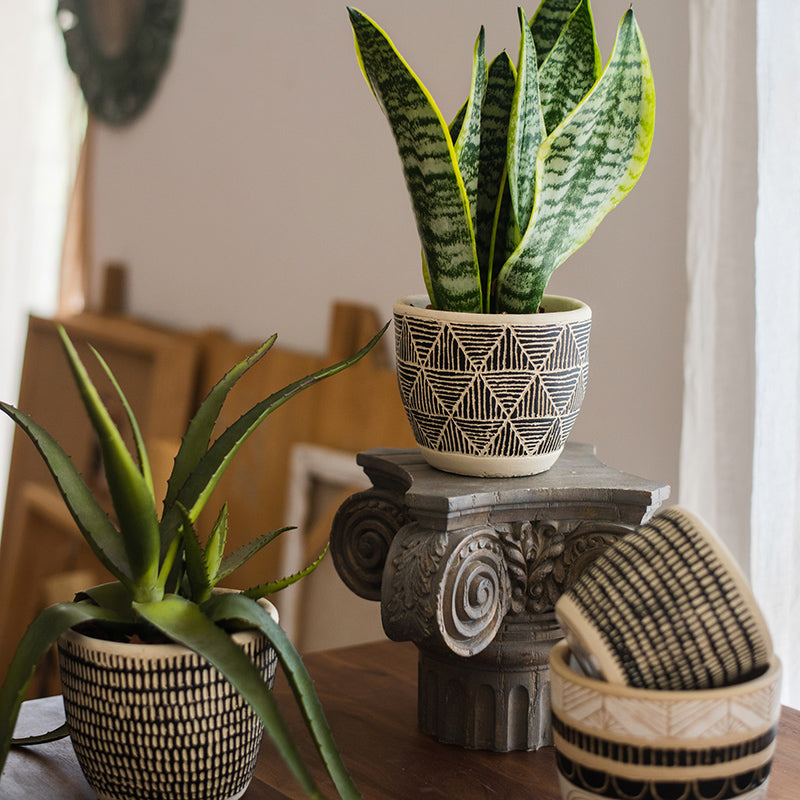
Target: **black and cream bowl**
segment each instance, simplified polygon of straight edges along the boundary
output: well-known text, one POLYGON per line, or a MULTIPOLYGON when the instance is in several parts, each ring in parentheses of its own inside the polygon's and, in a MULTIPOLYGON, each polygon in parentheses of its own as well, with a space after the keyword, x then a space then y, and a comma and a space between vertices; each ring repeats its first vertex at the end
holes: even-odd
POLYGON ((559 778, 563 800, 751 800, 765 800, 780 711, 781 663, 774 655, 765 673, 744 683, 715 689, 671 691, 638 689, 586 677, 573 657, 564 639, 553 648, 550 658, 552 721, 559 778))
MULTIPOLYGON (((100 800, 233 800, 243 795, 252 778, 263 733, 262 725, 253 711, 217 669, 189 649, 176 644, 142 644, 107 641, 69 630, 57 642, 66 717, 74 750, 85 777, 100 800)), ((231 634, 251 659, 271 687, 278 657, 263 633, 251 630, 231 634)), ((261 601, 277 621, 277 611, 266 601, 261 601)))
POLYGON ((482 477, 514 477, 544 472, 554 464, 561 453, 580 410, 588 380, 588 358, 591 310, 584 302, 567 297, 545 296, 539 314, 482 314, 444 311, 428 308, 428 296, 412 296, 394 303, 394 315, 397 373, 401 396, 418 447, 429 465, 447 472, 482 477))

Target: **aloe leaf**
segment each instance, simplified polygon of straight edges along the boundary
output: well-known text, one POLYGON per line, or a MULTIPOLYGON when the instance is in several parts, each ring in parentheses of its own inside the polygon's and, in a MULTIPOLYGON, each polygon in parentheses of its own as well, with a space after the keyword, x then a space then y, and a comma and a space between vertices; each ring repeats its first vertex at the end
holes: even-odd
POLYGON ((127 398, 109 366, 98 351, 93 346, 91 349, 107 376, 115 390, 124 408, 133 435, 139 466, 155 504, 155 497, 152 474, 149 460, 140 427, 127 398))
MULTIPOLYGON (((289 767, 309 797, 322 797, 292 740, 278 709, 274 697, 257 669, 243 651, 234 643, 229 634, 219 627, 193 603, 176 595, 167 595, 162 601, 153 603, 135 603, 134 607, 141 616, 172 639, 198 653, 219 670, 254 710, 289 767)), ((258 607, 255 601, 243 598, 245 602, 258 607)), ((215 619, 221 621, 228 617, 220 616, 215 619)), ((265 631, 270 638, 272 631, 265 631)))
POLYGON ((431 302, 435 307, 461 311, 480 312, 482 303, 480 281, 469 200, 447 124, 429 92, 396 49, 384 31, 360 11, 348 8, 355 37, 356 49, 362 70, 386 116, 397 144, 433 291, 431 302))
MULTIPOLYGON (((494 273, 494 263, 496 220, 502 216, 501 229, 505 230, 508 218, 509 205, 501 206, 503 198, 509 199, 506 177, 507 134, 516 78, 515 69, 507 53, 502 51, 488 66, 487 86, 481 120, 480 164, 477 213, 476 242, 484 301, 484 311, 490 311, 489 301, 494 273)), ((506 259, 505 249, 501 248, 498 268, 506 259)))
POLYGON ((245 563, 250 560, 253 556, 279 536, 285 532, 296 529, 295 527, 287 526, 262 535, 239 548, 223 559, 219 567, 216 580, 217 582, 227 577, 238 569, 245 563))
POLYGON ((227 539, 228 525, 228 507, 226 502, 220 511, 207 540, 205 550, 205 557, 212 583, 216 584, 221 578, 219 574, 227 539))
POLYGON ((539 81, 542 109, 546 129, 549 133, 555 128, 592 88, 601 73, 601 58, 596 38, 594 23, 589 0, 582 0, 568 20, 561 34, 539 69, 539 81))
POLYGON ((182 504, 178 502, 176 504, 182 516, 181 534, 183 543, 184 564, 191 591, 191 598, 198 603, 205 602, 211 595, 212 579, 206 559, 205 551, 200 543, 188 512, 182 504))
POLYGON ((60 325, 58 331, 72 372, 85 407, 99 440, 108 486, 116 513, 136 589, 144 598, 149 595, 157 581, 160 549, 159 527, 154 501, 149 487, 100 397, 72 343, 60 325))
POLYGON ((468 198, 473 231, 476 230, 477 214, 480 146, 481 142, 481 118, 487 84, 487 68, 485 54, 485 32, 482 26, 474 47, 471 89, 464 113, 464 118, 457 139, 453 142, 459 169, 468 198))
POLYGON ((280 591, 295 583, 311 574, 320 565, 327 553, 329 547, 327 544, 321 554, 311 563, 303 569, 289 576, 253 587, 242 592, 243 595, 254 599, 258 599, 280 591))
POLYGON ((53 476, 60 494, 84 538, 104 567, 121 581, 130 585, 132 578, 128 557, 119 533, 113 525, 69 457, 53 437, 27 415, 7 403, 0 402, 0 409, 10 417, 30 438, 53 476))
POLYGON ((82 622, 95 620, 118 623, 120 618, 111 611, 85 604, 62 603, 46 608, 30 625, 21 639, 7 672, 5 680, 0 690, 0 774, 5 763, 21 704, 25 698, 27 690, 38 663, 63 632, 82 622))
POLYGON ((24 746, 30 746, 48 743, 70 736, 70 728, 66 722, 56 728, 41 734, 16 738, 11 739, 11 747, 24 746))
POLYGON ((190 422, 176 456, 172 472, 169 479, 164 504, 165 509, 171 508, 181 487, 207 451, 215 425, 222 407, 230 391, 239 379, 244 374, 264 356, 277 340, 277 335, 273 335, 251 354, 233 367, 226 374, 211 390, 190 422))
POLYGON ((622 17, 613 52, 599 80, 590 92, 541 145, 537 161, 537 191, 531 221, 521 243, 503 267, 498 279, 498 311, 527 313, 536 311, 550 276, 561 263, 587 241, 605 215, 614 208, 633 187, 644 169, 652 143, 655 109, 655 96, 652 73, 645 45, 633 13, 631 9, 622 17))
MULTIPOLYGON (((359 361, 374 347, 388 327, 388 324, 354 355, 335 364, 322 369, 290 384, 261 401, 243 415, 219 436, 183 485, 177 499, 189 510, 190 518, 195 521, 217 483, 237 451, 246 440, 270 414, 297 394, 323 380, 340 372, 359 361)), ((164 517, 162 535, 168 538, 180 523, 180 516, 171 509, 164 517)))
POLYGON ((542 0, 531 20, 530 26, 536 48, 538 64, 541 65, 550 53, 557 41, 564 27, 577 7, 581 0, 542 0))
POLYGON ((341 797, 357 799, 362 797, 354 785, 338 751, 310 676, 300 656, 285 633, 269 614, 254 601, 239 594, 216 595, 202 608, 215 621, 238 619, 262 630, 267 636, 274 647, 316 747, 341 797))
POLYGON ((515 218, 520 235, 526 229, 533 209, 536 178, 536 153, 546 134, 541 110, 535 48, 530 30, 523 11, 519 9, 521 31, 519 61, 508 131, 507 158, 508 181, 515 218))

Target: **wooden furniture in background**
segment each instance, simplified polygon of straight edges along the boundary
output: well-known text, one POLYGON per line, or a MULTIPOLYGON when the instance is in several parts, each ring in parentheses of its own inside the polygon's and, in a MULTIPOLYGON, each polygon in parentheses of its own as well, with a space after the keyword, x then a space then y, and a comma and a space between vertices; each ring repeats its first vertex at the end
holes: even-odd
MULTIPOLYGON (((416 719, 416 650, 411 644, 383 642, 310 654, 305 659, 338 746, 358 788, 367 800, 417 800, 421 798, 499 798, 503 800, 561 800, 552 746, 533 752, 495 753, 469 750, 442 744, 419 731, 416 719)), ((92 800, 93 795, 80 772, 68 739, 48 745, 12 751, 0 783, 0 796, 5 800, 27 800, 41 797, 50 800, 92 800)), ((800 711, 783 708, 767 800, 796 800, 800 777, 800 711)), ((257 764, 255 778, 242 800, 300 800, 304 795, 270 742, 265 740, 257 764)), ((314 750, 280 669, 274 691, 295 742, 327 798, 337 796, 314 750)), ((60 697, 24 703, 18 732, 30 734, 54 727, 63 719, 60 697)))

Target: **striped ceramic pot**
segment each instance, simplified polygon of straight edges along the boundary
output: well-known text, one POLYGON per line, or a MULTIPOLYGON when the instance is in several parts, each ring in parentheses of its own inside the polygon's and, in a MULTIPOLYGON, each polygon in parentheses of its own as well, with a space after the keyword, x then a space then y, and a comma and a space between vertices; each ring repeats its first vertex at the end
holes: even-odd
MULTIPOLYGON (((75 753, 86 778, 100 800, 231 800, 242 796, 251 781, 264 729, 254 712, 215 667, 187 648, 173 644, 136 644, 101 640, 70 630, 58 640, 59 660, 66 716, 75 753)), ((270 686, 276 673, 276 652, 260 631, 243 631, 231 635, 255 663, 270 686)), ((267 603, 268 610, 278 619, 273 605, 267 603)))
POLYGON ((554 646, 550 658, 552 721, 560 785, 565 800, 765 800, 780 711, 781 663, 773 654, 766 672, 745 682, 713 689, 672 691, 633 688, 586 677, 571 657, 566 640, 554 646))
POLYGON ((402 398, 417 444, 429 465, 448 472, 474 476, 508 477, 530 475, 548 470, 560 456, 579 411, 587 385, 591 310, 586 304, 571 298, 545 295, 542 312, 534 314, 477 314, 431 310, 426 296, 407 297, 394 304, 394 315, 398 381, 402 398))

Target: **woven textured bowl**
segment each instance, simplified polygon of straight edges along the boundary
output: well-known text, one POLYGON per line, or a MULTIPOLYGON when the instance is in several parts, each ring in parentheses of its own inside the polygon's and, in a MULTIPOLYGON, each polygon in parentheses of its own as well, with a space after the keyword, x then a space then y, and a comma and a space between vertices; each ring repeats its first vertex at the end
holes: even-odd
POLYGON ((713 688, 748 680, 765 670, 773 651, 768 628, 745 577, 718 536, 696 516, 676 505, 663 511, 635 531, 620 538, 599 557, 558 601, 555 612, 575 653, 587 673, 611 682, 640 688, 670 690, 713 688))
POLYGON ((747 800, 765 800, 780 710, 781 663, 774 655, 764 675, 734 686, 696 691, 665 691, 637 689, 588 678, 579 670, 566 641, 560 641, 550 655, 552 715, 559 779, 564 800, 747 800))

